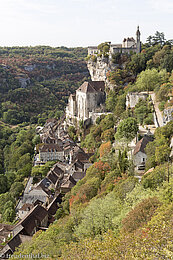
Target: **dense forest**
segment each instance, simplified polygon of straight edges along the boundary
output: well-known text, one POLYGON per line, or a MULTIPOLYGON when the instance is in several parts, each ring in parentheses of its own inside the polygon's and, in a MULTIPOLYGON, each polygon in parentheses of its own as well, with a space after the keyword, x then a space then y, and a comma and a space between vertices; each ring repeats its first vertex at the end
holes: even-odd
MULTIPOLYGON (((141 54, 120 54, 114 55, 113 60, 118 66, 112 71, 108 72, 107 77, 113 88, 107 89, 106 110, 112 112, 112 114, 98 118, 95 125, 90 126, 87 130, 80 126, 80 131, 72 126, 69 130, 70 136, 76 140, 79 132, 80 132, 81 145, 86 151, 95 153, 90 159, 93 164, 86 172, 86 176, 75 185, 65 196, 55 215, 56 221, 45 231, 38 231, 30 242, 22 244, 15 254, 39 254, 41 249, 42 254, 49 255, 50 259, 143 259, 173 259, 172 241, 173 235, 173 168, 170 156, 171 149, 170 144, 173 133, 173 121, 155 130, 154 141, 149 143, 146 147, 147 158, 145 172, 140 182, 135 176, 133 161, 128 158, 129 144, 136 135, 140 125, 153 125, 153 108, 150 97, 145 100, 140 100, 134 109, 126 109, 125 100, 128 91, 153 91, 159 103, 160 111, 173 105, 173 49, 172 42, 164 40, 164 35, 157 32, 156 35, 148 37, 147 43, 143 44, 141 54)), ((85 62, 86 50, 82 49, 53 48, 40 46, 34 48, 0 48, 0 54, 3 60, 2 71, 6 80, 2 80, 2 101, 1 113, 2 121, 0 130, 1 138, 1 151, 0 158, 1 162, 0 189, 0 213, 3 221, 10 223, 15 219, 15 204, 22 192, 27 177, 31 174, 34 146, 39 143, 39 139, 35 132, 35 126, 29 123, 44 123, 47 117, 60 116, 68 95, 75 90, 79 83, 89 77, 85 62), (30 79, 30 83, 24 88, 19 88, 16 71, 23 74, 30 79), (18 111, 18 108, 23 113, 16 123, 16 117, 11 117, 10 111, 18 111), (33 71, 27 71, 24 67, 28 58, 28 65, 37 65, 33 71), (7 125, 28 122, 28 124, 13 126, 7 125), (45 63, 54 69, 45 69, 45 63), (36 103, 29 102, 34 98, 36 103), (28 116, 27 121, 23 116, 28 116), (21 62, 16 58, 20 57, 21 62)), ((43 171, 45 175, 51 167, 51 163, 44 166, 43 171)))
POLYGON ((9 124, 14 125, 26 122, 43 124, 47 118, 54 117, 59 118, 66 105, 69 94, 75 91, 84 80, 88 79, 89 75, 84 59, 87 53, 87 49, 83 48, 67 48, 65 47, 53 48, 46 46, 39 46, 35 47, 0 47, 0 100, 1 104, 0 109, 0 116, 2 121, 9 124))

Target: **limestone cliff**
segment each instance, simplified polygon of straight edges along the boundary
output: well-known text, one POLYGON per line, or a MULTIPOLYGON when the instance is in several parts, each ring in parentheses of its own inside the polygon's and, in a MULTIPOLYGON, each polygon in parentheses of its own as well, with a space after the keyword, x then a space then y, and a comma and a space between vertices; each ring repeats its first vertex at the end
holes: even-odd
POLYGON ((94 62, 90 59, 88 60, 87 65, 91 78, 92 81, 105 81, 106 85, 106 87, 112 89, 113 87, 108 80, 106 75, 108 71, 112 71, 115 67, 116 66, 112 64, 108 58, 105 58, 97 57, 97 60, 98 61, 94 62))

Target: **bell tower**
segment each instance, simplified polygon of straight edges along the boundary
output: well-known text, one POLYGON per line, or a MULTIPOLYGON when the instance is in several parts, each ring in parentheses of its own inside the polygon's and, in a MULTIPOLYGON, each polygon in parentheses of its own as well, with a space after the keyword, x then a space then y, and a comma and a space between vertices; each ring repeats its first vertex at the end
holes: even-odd
POLYGON ((139 26, 137 27, 136 36, 136 45, 137 53, 140 53, 141 51, 141 45, 140 36, 141 34, 139 30, 139 26))

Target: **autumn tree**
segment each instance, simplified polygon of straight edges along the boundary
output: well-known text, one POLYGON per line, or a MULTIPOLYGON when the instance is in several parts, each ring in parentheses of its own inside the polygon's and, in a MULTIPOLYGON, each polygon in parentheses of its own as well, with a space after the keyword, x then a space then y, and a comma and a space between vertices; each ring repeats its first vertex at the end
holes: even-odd
POLYGON ((105 155, 109 153, 111 149, 111 143, 109 140, 108 142, 101 144, 100 149, 100 158, 101 158, 105 155))

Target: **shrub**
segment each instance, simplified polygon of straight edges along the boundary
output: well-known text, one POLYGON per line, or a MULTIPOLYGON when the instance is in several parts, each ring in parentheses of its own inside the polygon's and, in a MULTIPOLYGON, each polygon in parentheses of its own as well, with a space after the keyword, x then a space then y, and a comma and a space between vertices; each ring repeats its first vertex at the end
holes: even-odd
POLYGON ((155 189, 159 186, 163 184, 162 183, 166 180, 165 167, 166 166, 161 167, 159 166, 155 168, 152 172, 147 174, 142 177, 142 179, 141 183, 145 189, 150 188, 154 190, 155 189))
POLYGON ((128 232, 132 232, 139 228, 140 227, 144 226, 151 218, 154 214, 156 210, 161 204, 161 202, 155 197, 151 197, 153 198, 149 198, 145 199, 141 202, 133 209, 131 210, 123 220, 122 222, 123 226, 123 231, 128 232))

